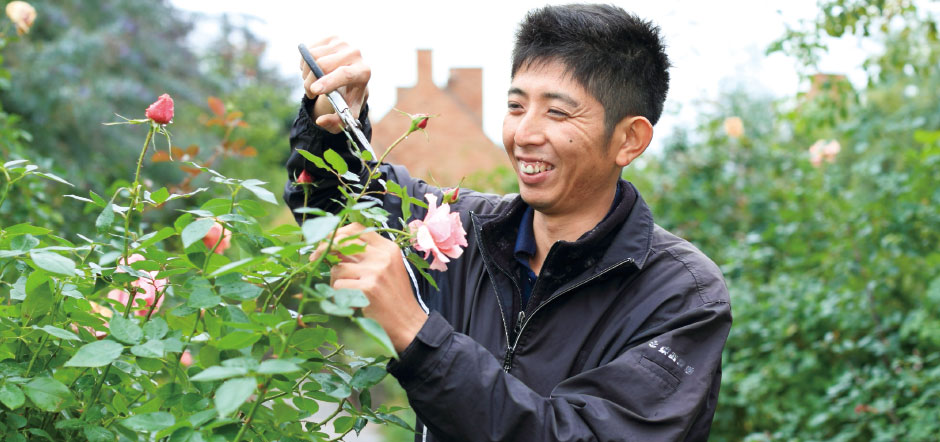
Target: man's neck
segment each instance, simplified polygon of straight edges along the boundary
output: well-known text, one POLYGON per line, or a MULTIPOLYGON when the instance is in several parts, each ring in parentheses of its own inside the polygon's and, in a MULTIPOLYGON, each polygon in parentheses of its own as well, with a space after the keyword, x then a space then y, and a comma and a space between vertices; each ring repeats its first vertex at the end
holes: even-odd
POLYGON ((532 223, 536 246, 536 252, 529 261, 530 266, 534 273, 539 273, 550 248, 555 242, 560 241, 574 242, 601 222, 610 210, 614 200, 616 192, 616 186, 609 186, 607 190, 578 208, 576 212, 557 214, 546 214, 535 210, 532 223))

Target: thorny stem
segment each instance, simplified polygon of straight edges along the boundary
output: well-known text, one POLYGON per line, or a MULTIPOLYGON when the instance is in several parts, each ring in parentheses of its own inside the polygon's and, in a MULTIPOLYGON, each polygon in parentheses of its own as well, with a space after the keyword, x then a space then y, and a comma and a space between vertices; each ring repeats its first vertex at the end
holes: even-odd
MULTIPOLYGON (((152 123, 146 137, 138 160, 133 183, 130 190, 131 194, 131 203, 125 214, 125 219, 123 245, 124 252, 123 255, 125 265, 129 265, 129 238, 131 214, 137 204, 140 193, 139 179, 143 161, 148 148, 156 128, 152 123)), ((128 318, 132 309, 137 294, 136 290, 129 290, 129 298, 124 311, 124 318, 128 318)))

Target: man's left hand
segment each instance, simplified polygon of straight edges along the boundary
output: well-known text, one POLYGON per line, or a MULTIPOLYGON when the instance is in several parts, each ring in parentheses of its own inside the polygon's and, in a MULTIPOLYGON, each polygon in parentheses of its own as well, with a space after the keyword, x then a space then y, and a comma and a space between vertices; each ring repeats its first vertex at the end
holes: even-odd
MULTIPOLYGON (((338 289, 360 289, 369 299, 370 304, 363 309, 363 314, 379 323, 389 336, 396 351, 400 353, 411 343, 428 318, 417 302, 398 245, 374 231, 367 231, 363 225, 354 223, 340 228, 337 232, 334 244, 348 244, 357 242, 365 246, 365 251, 350 255, 338 255, 341 261, 331 269, 331 287, 338 289)), ((317 255, 323 251, 318 249, 317 255)))

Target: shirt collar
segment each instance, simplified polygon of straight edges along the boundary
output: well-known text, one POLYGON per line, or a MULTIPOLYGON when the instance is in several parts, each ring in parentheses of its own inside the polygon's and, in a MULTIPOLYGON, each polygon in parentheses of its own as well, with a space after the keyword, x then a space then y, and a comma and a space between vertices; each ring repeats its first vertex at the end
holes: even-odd
MULTIPOLYGON (((533 224, 534 209, 530 206, 527 206, 520 221, 517 238, 515 244, 514 253, 515 259, 529 269, 528 259, 536 254, 536 247, 533 224)), ((619 183, 614 187, 616 188, 615 197, 609 210, 603 219, 607 219, 622 200, 622 192, 619 183)))

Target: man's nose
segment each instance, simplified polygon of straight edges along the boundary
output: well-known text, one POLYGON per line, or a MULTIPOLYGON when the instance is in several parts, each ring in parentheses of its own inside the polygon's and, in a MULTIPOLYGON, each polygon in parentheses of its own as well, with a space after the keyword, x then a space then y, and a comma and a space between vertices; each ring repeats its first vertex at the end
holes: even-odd
POLYGON ((515 129, 514 136, 514 141, 517 146, 535 146, 544 144, 545 140, 544 126, 542 120, 535 113, 528 112, 521 117, 515 129))

